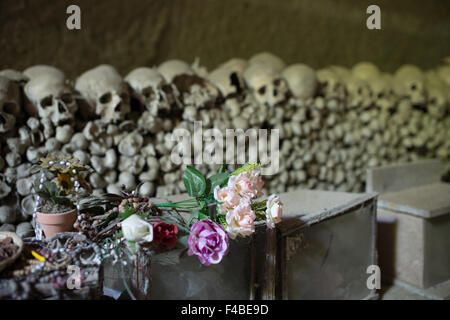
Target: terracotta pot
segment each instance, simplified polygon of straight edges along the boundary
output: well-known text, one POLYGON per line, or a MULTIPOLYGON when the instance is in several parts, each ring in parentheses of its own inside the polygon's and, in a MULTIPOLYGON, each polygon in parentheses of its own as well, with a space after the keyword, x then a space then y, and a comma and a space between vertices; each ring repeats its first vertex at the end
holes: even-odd
POLYGON ((73 230, 73 226, 77 218, 77 209, 73 209, 73 210, 61 213, 46 213, 36 212, 36 218, 40 225, 46 238, 50 238, 59 233, 64 232, 68 232, 73 230))

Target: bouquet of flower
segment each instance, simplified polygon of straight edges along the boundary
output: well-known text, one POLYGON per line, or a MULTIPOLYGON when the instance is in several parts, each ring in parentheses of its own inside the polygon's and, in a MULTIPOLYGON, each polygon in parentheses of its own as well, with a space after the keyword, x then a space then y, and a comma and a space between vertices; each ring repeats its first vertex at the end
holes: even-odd
POLYGON ((123 236, 129 241, 155 241, 169 247, 179 243, 183 244, 188 247, 188 255, 197 255, 202 265, 218 264, 228 252, 229 244, 229 238, 244 237, 248 236, 255 232, 255 221, 266 221, 267 227, 272 228, 281 220, 282 210, 282 203, 276 195, 271 195, 267 200, 258 200, 262 193, 263 182, 258 168, 262 166, 258 164, 247 164, 233 172, 227 172, 225 164, 214 176, 206 178, 196 169, 190 166, 184 171, 183 179, 187 192, 192 198, 183 201, 154 204, 157 208, 173 209, 178 215, 178 211, 190 212, 190 217, 187 221, 174 214, 169 215, 140 217, 133 215, 123 221, 122 226, 123 236), (178 237, 178 231, 186 234, 178 237))

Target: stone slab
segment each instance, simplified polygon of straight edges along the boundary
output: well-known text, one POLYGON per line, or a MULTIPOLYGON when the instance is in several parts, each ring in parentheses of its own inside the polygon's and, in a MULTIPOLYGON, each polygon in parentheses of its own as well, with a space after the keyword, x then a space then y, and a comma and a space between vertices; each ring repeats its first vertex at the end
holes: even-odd
POLYGON ((444 164, 438 160, 422 160, 411 163, 403 163, 374 168, 369 168, 367 171, 366 192, 377 192, 382 193, 394 191, 398 191, 404 189, 439 182, 445 169, 444 164))
POLYGON ((398 212, 406 213, 424 218, 431 218, 450 213, 450 184, 438 182, 411 188, 394 192, 390 192, 379 196, 378 203, 378 207, 398 212))

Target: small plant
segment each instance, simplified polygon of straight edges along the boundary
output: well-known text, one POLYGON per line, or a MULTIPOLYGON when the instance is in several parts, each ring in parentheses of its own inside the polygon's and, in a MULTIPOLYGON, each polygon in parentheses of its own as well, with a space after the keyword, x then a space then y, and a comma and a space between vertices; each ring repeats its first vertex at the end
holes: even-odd
POLYGON ((43 213, 57 213, 66 212, 75 209, 76 195, 80 192, 80 188, 89 193, 92 191, 81 173, 86 172, 90 169, 82 164, 77 158, 47 156, 46 158, 42 158, 39 166, 36 166, 36 170, 41 170, 41 177, 34 185, 36 193, 40 198, 38 209, 43 213))
POLYGON ((57 213, 64 212, 75 209, 75 206, 72 201, 64 191, 57 186, 55 182, 51 181, 46 181, 42 183, 42 189, 39 189, 35 192, 41 197, 41 204, 39 210, 44 213, 57 213))

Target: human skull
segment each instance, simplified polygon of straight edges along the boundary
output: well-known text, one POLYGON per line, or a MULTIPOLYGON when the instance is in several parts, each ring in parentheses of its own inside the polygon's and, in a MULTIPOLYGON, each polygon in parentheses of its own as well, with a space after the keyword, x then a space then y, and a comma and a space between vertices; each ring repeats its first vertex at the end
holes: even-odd
POLYGON ((282 75, 286 81, 294 97, 304 100, 308 99, 313 98, 316 92, 318 83, 316 74, 314 70, 308 66, 303 64, 295 64, 290 66, 283 70, 282 75))
POLYGON ((259 64, 250 64, 244 73, 244 79, 248 87, 258 103, 265 106, 273 107, 287 100, 289 93, 288 87, 285 81, 281 76, 279 72, 267 65, 259 64))
POLYGON ((352 68, 351 72, 354 77, 370 82, 370 80, 372 80, 380 77, 380 72, 377 66, 376 67, 373 63, 367 62, 362 62, 355 64, 352 68))
POLYGON ((450 86, 450 65, 448 64, 447 64, 437 68, 437 75, 439 76, 442 81, 446 83, 446 85, 450 86))
POLYGON ((130 112, 130 100, 127 85, 115 68, 109 65, 100 65, 82 74, 76 81, 75 87, 86 100, 91 109, 90 111, 101 117, 101 122, 108 123, 117 122, 124 119, 125 115, 130 112))
POLYGON ((146 106, 148 111, 155 116, 161 111, 169 111, 172 105, 177 102, 176 98, 177 90, 175 86, 167 83, 163 76, 154 68, 141 67, 133 70, 125 78, 125 80, 134 91, 134 95, 142 104, 146 106))
POLYGON ((4 133, 10 131, 14 127, 16 122, 16 117, 20 116, 20 91, 19 86, 16 82, 12 81, 6 77, 0 76, 0 132, 4 133))
POLYGON ((364 80, 352 76, 346 79, 347 95, 347 107, 350 109, 360 108, 363 109, 367 109, 371 106, 373 102, 371 89, 368 83, 364 80))
POLYGON ((209 107, 215 104, 216 101, 219 96, 219 91, 212 83, 196 74, 188 64, 179 60, 170 60, 161 64, 158 69, 161 75, 165 78, 167 82, 173 84, 177 89, 180 94, 180 99, 183 105, 191 105, 198 108, 209 107))
POLYGON ((280 72, 285 68, 285 64, 283 60, 277 56, 271 53, 267 52, 261 52, 250 57, 249 62, 250 65, 255 64, 262 64, 268 66, 269 66, 278 72, 280 72))
POLYGON ((316 72, 319 83, 319 92, 324 98, 329 99, 337 99, 343 101, 346 95, 346 89, 344 84, 341 78, 335 72, 330 69, 324 68, 326 69, 321 69, 316 72))
POLYGON ((26 83, 29 79, 28 77, 21 72, 18 71, 13 69, 5 69, 1 71, 0 72, 0 76, 2 76, 8 79, 17 83, 26 83))
POLYGON ((24 88, 24 92, 27 99, 26 107, 28 112, 33 115, 38 114, 41 119, 50 119, 55 126, 68 123, 73 119, 73 116, 77 110, 77 104, 73 96, 71 88, 66 85, 63 79, 49 75, 42 75, 27 82, 24 88))
POLYGON ((239 100, 243 97, 244 93, 245 83, 240 73, 231 70, 219 67, 213 71, 209 74, 207 79, 214 85, 218 88, 220 92, 225 99, 236 98, 239 100))
POLYGON ((397 97, 393 89, 392 81, 392 77, 386 74, 381 74, 378 78, 371 79, 369 83, 372 91, 372 95, 374 102, 375 106, 378 107, 381 111, 385 111, 389 113, 393 112, 397 101, 397 97))
POLYGON ((448 94, 443 86, 427 85, 428 97, 427 106, 427 110, 430 115, 434 118, 439 119, 443 119, 448 112, 448 94))
POLYGON ((221 64, 218 68, 222 69, 226 69, 232 72, 236 72, 238 75, 242 76, 245 70, 248 66, 248 62, 246 60, 239 58, 233 58, 221 64))
POLYGON ((31 80, 35 78, 39 77, 43 75, 50 76, 59 79, 63 82, 66 78, 64 72, 55 67, 47 65, 37 65, 28 68, 23 71, 23 73, 27 78, 31 80))
POLYGON ((423 105, 426 101, 426 97, 425 78, 423 73, 418 67, 411 65, 403 65, 398 69, 394 75, 394 90, 398 96, 408 98, 413 105, 423 105))

